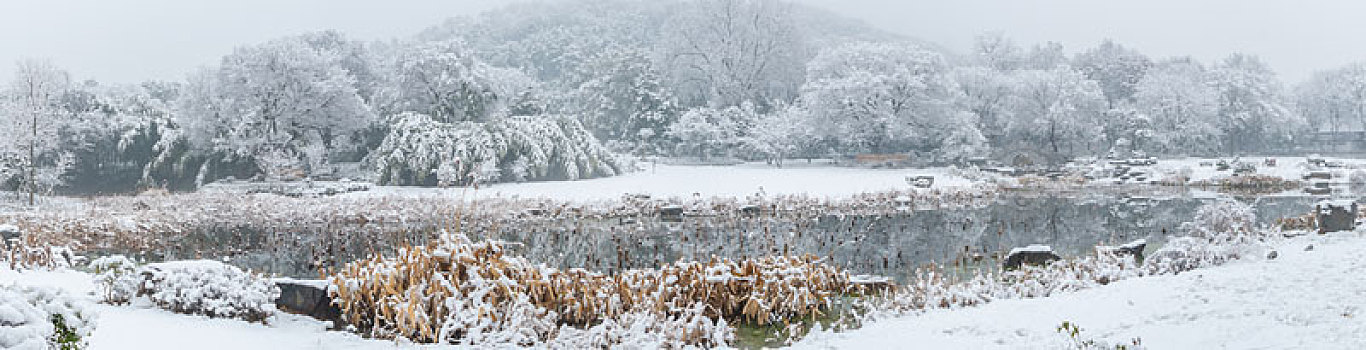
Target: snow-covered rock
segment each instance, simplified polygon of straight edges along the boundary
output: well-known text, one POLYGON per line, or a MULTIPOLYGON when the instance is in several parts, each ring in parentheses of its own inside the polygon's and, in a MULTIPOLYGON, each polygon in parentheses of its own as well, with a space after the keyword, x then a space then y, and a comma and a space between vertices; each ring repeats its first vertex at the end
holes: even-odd
POLYGON ((1002 266, 1008 269, 1016 269, 1024 265, 1042 265, 1054 261, 1060 260, 1062 258, 1053 251, 1051 247, 1046 245, 1030 245, 1030 246, 1012 249, 1007 255, 1002 266))

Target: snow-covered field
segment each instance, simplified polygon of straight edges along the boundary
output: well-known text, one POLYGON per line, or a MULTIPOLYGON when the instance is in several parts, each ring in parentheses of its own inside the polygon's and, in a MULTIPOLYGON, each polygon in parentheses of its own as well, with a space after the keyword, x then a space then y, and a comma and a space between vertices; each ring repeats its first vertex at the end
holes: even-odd
POLYGON ((806 194, 818 197, 838 197, 870 192, 910 189, 905 177, 917 175, 930 175, 935 177, 934 188, 963 187, 973 184, 965 178, 949 175, 948 168, 908 169, 877 169, 842 167, 819 163, 809 165, 802 161, 792 161, 781 169, 761 163, 751 163, 733 166, 690 166, 658 165, 645 170, 613 177, 575 181, 499 184, 473 189, 458 188, 446 189, 403 187, 377 187, 372 191, 347 194, 347 196, 463 196, 470 198, 540 198, 589 201, 619 199, 626 194, 648 194, 658 197, 712 197, 716 196, 741 197, 762 193, 769 195, 792 194, 806 194))
POLYGON ((1064 320, 1077 324, 1083 329, 1079 338, 1101 340, 1114 344, 1125 344, 1138 337, 1144 346, 1153 349, 1357 349, 1366 343, 1366 286, 1359 278, 1366 267, 1366 233, 1357 232, 1297 237, 1280 244, 1276 260, 1243 260, 1219 267, 1197 270, 1177 275, 1124 280, 1104 287, 1041 299, 1003 300, 975 308, 928 312, 922 315, 883 320, 843 334, 818 334, 799 343, 797 348, 874 349, 909 348, 946 349, 1030 349, 1065 348, 1068 340, 1055 330, 1064 320))

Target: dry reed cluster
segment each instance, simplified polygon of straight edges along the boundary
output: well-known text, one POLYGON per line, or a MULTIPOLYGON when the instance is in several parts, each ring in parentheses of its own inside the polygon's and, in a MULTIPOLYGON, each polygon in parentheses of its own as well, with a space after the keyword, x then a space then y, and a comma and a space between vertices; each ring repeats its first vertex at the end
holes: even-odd
MULTIPOLYGON (((490 335, 523 332, 512 343, 529 345, 552 340, 559 326, 590 327, 605 322, 618 322, 622 316, 640 317, 643 312, 662 320, 675 319, 690 310, 698 310, 715 325, 737 322, 768 324, 796 318, 821 316, 836 298, 856 290, 845 272, 812 257, 769 257, 740 260, 715 259, 705 262, 679 262, 656 269, 627 270, 612 276, 580 269, 560 270, 533 264, 523 258, 508 254, 502 244, 490 241, 474 242, 462 234, 451 234, 427 246, 406 248, 393 257, 377 257, 345 266, 332 279, 334 298, 343 310, 346 321, 367 335, 381 337, 400 337, 420 342, 475 344, 490 335)), ((711 326, 682 332, 686 344, 714 346, 711 326)))

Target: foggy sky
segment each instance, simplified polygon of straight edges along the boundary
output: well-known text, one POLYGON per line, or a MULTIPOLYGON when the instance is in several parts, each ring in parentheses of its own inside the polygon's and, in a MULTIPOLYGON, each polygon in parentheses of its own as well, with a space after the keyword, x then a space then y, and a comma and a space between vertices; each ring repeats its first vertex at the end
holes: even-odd
MULTIPOLYGON (((1059 41, 1073 53, 1110 38, 1157 58, 1187 54, 1208 62, 1237 51, 1260 55, 1291 84, 1307 77, 1310 73, 1366 59, 1366 0, 949 0, 797 0, 866 21, 878 28, 931 41, 961 52, 969 50, 973 37, 987 31, 1002 31, 1023 45, 1046 41, 1059 41)), ((213 64, 235 47, 315 30, 336 29, 358 39, 370 40, 409 36, 450 16, 475 14, 512 1, 508 0, 245 0, 223 1, 145 0, 0 0, 0 79, 8 79, 14 61, 26 57, 49 58, 81 79, 129 83, 152 79, 177 80, 196 67, 213 64)))

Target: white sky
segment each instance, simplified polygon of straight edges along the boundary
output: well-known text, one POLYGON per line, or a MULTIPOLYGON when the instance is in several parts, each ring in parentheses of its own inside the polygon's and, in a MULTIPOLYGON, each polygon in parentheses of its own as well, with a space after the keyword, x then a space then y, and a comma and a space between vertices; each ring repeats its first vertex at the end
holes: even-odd
MULTIPOLYGON (((1366 1, 1350 0, 796 0, 869 22, 883 29, 940 43, 959 52, 969 49, 974 36, 987 31, 1003 31, 1022 44, 1053 40, 1064 43, 1070 52, 1087 48, 1108 37, 1156 57, 1190 54, 1207 62, 1237 51, 1261 55, 1290 82, 1305 78, 1312 72, 1366 59, 1366 1)), ((235 46, 262 42, 273 38, 321 29, 338 29, 358 39, 381 39, 411 35, 450 16, 479 13, 512 0, 242 0, 220 1, 149 0, 0 0, 0 73, 7 80, 10 62, 27 57, 49 58, 81 79, 91 78, 108 82, 135 82, 151 79, 178 80, 195 67, 214 63, 235 46)))

